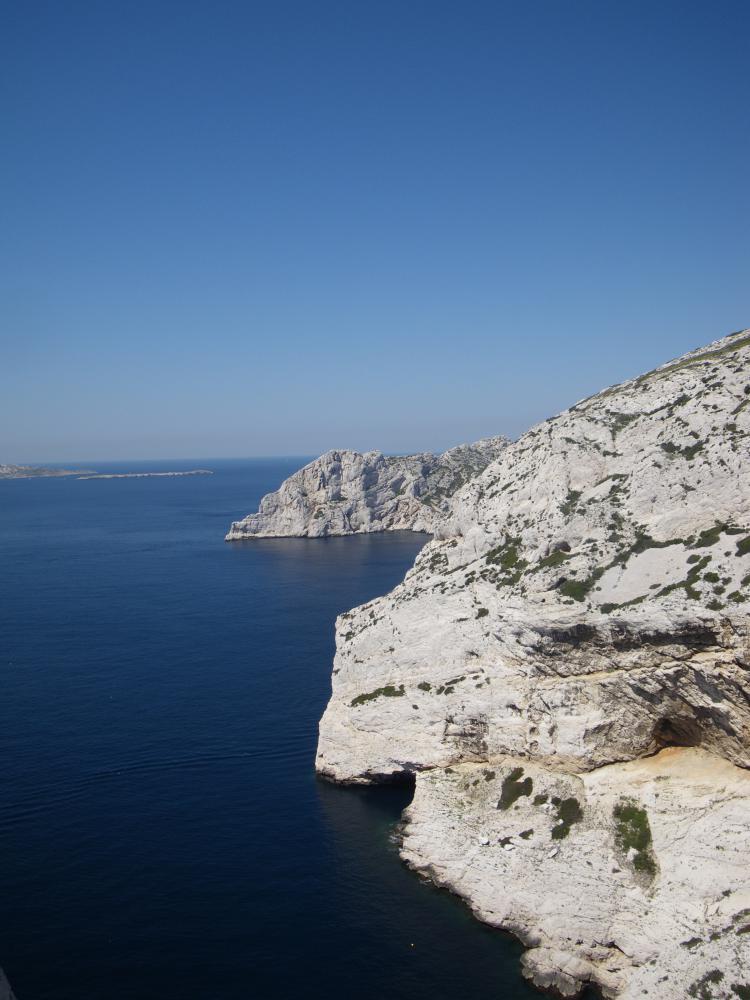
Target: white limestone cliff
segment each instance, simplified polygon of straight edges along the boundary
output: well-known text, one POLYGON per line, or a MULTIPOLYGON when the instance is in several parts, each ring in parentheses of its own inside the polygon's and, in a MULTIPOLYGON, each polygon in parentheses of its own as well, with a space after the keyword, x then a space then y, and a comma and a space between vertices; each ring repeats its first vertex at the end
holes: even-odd
POLYGON ((577 774, 554 772, 519 759, 503 758, 491 765, 461 764, 452 769, 434 769, 419 776, 415 797, 407 811, 402 856, 409 866, 462 896, 482 921, 514 932, 529 948, 522 958, 524 970, 538 985, 575 997, 585 982, 595 982, 606 996, 629 998, 747 997, 750 956, 750 887, 748 879, 750 773, 701 750, 671 748, 645 759, 577 774))
POLYGON ((446 514, 450 497, 471 478, 479 474, 510 442, 504 437, 494 437, 468 445, 461 445, 438 455, 428 453, 406 456, 385 456, 379 452, 329 451, 287 479, 278 490, 262 498, 258 512, 232 524, 225 540, 232 541, 263 537, 319 537, 391 530, 434 531, 446 514))
POLYGON ((360 783, 416 774, 416 795, 408 813, 403 853, 407 862, 462 895, 482 918, 516 933, 529 946, 524 970, 539 984, 573 997, 590 981, 610 997, 750 997, 750 902, 742 882, 750 821, 750 709, 750 448, 750 332, 744 330, 595 396, 529 431, 454 495, 447 514, 399 588, 339 617, 331 699, 321 723, 316 769, 331 780, 360 783), (534 785, 534 795, 521 793, 507 811, 497 807, 507 787, 534 785), (554 834, 562 808, 577 813, 564 835, 554 834), (648 832, 647 861, 634 847, 648 832))

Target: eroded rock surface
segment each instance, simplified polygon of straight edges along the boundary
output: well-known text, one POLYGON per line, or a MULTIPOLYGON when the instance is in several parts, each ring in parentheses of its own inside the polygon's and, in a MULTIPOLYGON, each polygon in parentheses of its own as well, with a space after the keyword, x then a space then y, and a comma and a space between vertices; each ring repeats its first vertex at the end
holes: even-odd
POLYGON ((225 540, 231 541, 262 537, 319 537, 391 530, 434 531, 448 512, 450 497, 470 479, 482 472, 510 443, 506 438, 496 437, 451 449, 439 455, 427 453, 408 456, 386 456, 379 452, 329 451, 287 479, 277 491, 262 498, 258 512, 232 524, 225 540))
MULTIPOLYGON (((678 821, 657 809, 658 774, 635 781, 629 764, 668 747, 697 747, 738 779, 730 808, 732 829, 750 826, 750 801, 740 768, 750 767, 750 603, 750 331, 732 335, 619 386, 614 386, 529 431, 454 495, 449 509, 402 584, 390 594, 339 616, 332 696, 320 726, 317 771, 335 781, 366 782, 417 772, 417 792, 404 852, 408 860, 458 889, 476 910, 535 946, 525 964, 535 981, 573 995, 591 978, 613 996, 750 996, 747 953, 729 932, 712 941, 705 978, 696 954, 678 944, 668 961, 655 957, 654 975, 671 977, 656 988, 635 944, 613 972, 612 957, 610 907, 624 907, 644 936, 673 935, 664 923, 669 907, 696 907, 695 936, 707 941, 714 928, 700 882, 665 883, 672 862, 666 843, 678 821), (557 888, 547 896, 532 864, 524 877, 489 872, 485 896, 455 874, 464 865, 467 839, 457 782, 447 769, 493 766, 508 757, 538 774, 539 780, 589 802, 588 813, 556 855, 557 888), (568 898, 586 908, 588 879, 577 878, 591 861, 600 887, 612 861, 612 823, 596 817, 629 796, 648 803, 657 862, 648 885, 640 872, 594 893, 591 933, 563 939, 554 928, 567 922, 568 898), (455 836, 428 835, 429 818, 456 824, 455 836), (569 847, 585 834, 586 857, 574 862, 569 847), (539 912, 552 914, 543 934, 533 919, 539 912), (736 962, 733 981, 727 973, 729 960, 736 962)), ((689 770, 699 758, 688 756, 680 793, 686 798, 678 849, 703 864, 734 897, 737 889, 725 870, 731 835, 723 838, 718 786, 691 787, 689 770), (714 848, 705 849, 701 823, 717 835, 714 848)))
POLYGON ((521 760, 504 757, 488 765, 466 764, 419 774, 414 799, 407 811, 402 855, 410 866, 462 896, 484 922, 513 931, 530 948, 523 957, 524 972, 539 985, 554 988, 564 996, 575 996, 591 981, 608 996, 627 998, 746 997, 750 988, 750 885, 748 879, 750 773, 700 750, 672 748, 647 759, 568 775, 521 760))

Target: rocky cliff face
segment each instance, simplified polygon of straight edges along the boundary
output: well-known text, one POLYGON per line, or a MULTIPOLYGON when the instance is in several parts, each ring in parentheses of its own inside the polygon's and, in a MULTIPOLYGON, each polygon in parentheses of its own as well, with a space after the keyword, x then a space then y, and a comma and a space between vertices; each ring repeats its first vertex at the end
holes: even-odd
POLYGON ((529 976, 572 997, 590 980, 611 997, 750 997, 750 902, 740 874, 750 842, 750 741, 750 463, 750 333, 745 330, 628 382, 608 389, 528 432, 456 493, 436 533, 396 591, 339 617, 332 697, 320 726, 317 769, 334 781, 363 782, 416 774, 416 796, 407 816, 404 859, 462 894, 484 920, 513 931, 532 948, 525 961, 529 976))
POLYGON ((232 524, 225 540, 232 541, 258 537, 319 537, 391 530, 434 531, 449 509, 448 500, 459 488, 486 468, 509 444, 508 438, 496 437, 451 449, 440 455, 427 453, 408 456, 386 456, 378 452, 330 451, 309 464, 285 481, 278 491, 263 498, 258 512, 232 524))
POLYGON ((408 865, 464 897, 480 919, 513 932, 530 948, 523 956, 524 972, 538 984, 566 996, 578 996, 584 983, 595 982, 606 997, 707 998, 746 998, 749 985, 750 888, 747 877, 749 773, 701 750, 671 748, 644 759, 576 774, 553 771, 524 760, 498 759, 491 766, 468 763, 424 772, 418 779, 415 799, 407 811, 402 856, 408 865))

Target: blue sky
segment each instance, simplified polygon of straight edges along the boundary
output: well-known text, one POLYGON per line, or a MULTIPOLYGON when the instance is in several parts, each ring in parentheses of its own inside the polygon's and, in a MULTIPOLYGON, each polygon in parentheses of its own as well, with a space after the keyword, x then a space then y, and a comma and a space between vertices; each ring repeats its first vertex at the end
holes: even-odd
POLYGON ((0 46, 3 154, 0 160, 0 460, 33 462, 117 458, 310 454, 332 447, 435 450, 498 432, 514 435, 579 398, 750 323, 748 7, 745 3, 455 2, 408 0, 369 2, 53 2, 7 6, 0 46))

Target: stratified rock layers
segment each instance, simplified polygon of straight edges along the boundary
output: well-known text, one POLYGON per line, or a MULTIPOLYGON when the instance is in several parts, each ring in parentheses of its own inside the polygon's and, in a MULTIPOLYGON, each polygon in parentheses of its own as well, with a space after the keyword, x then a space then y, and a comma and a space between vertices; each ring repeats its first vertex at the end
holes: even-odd
POLYGON ((427 453, 408 456, 385 456, 379 452, 329 451, 286 480, 277 491, 263 498, 258 512, 232 524, 225 540, 233 541, 262 537, 319 537, 391 530, 434 531, 447 512, 450 497, 469 480, 485 469, 510 443, 506 438, 497 437, 454 448, 440 455, 427 453))
POLYGON ((750 904, 740 883, 750 812, 746 769, 750 764, 750 641, 747 610, 750 605, 750 335, 746 330, 590 398, 528 432, 455 494, 436 532, 396 591, 339 617, 332 698, 321 722, 317 769, 332 780, 363 783, 416 772, 417 785, 402 852, 408 862, 461 894, 484 920, 513 931, 531 947, 524 968, 537 982, 572 996, 593 981, 610 997, 750 997, 750 904), (534 786, 500 809, 505 789, 534 786), (648 834, 648 851, 640 859, 638 844, 648 834))

